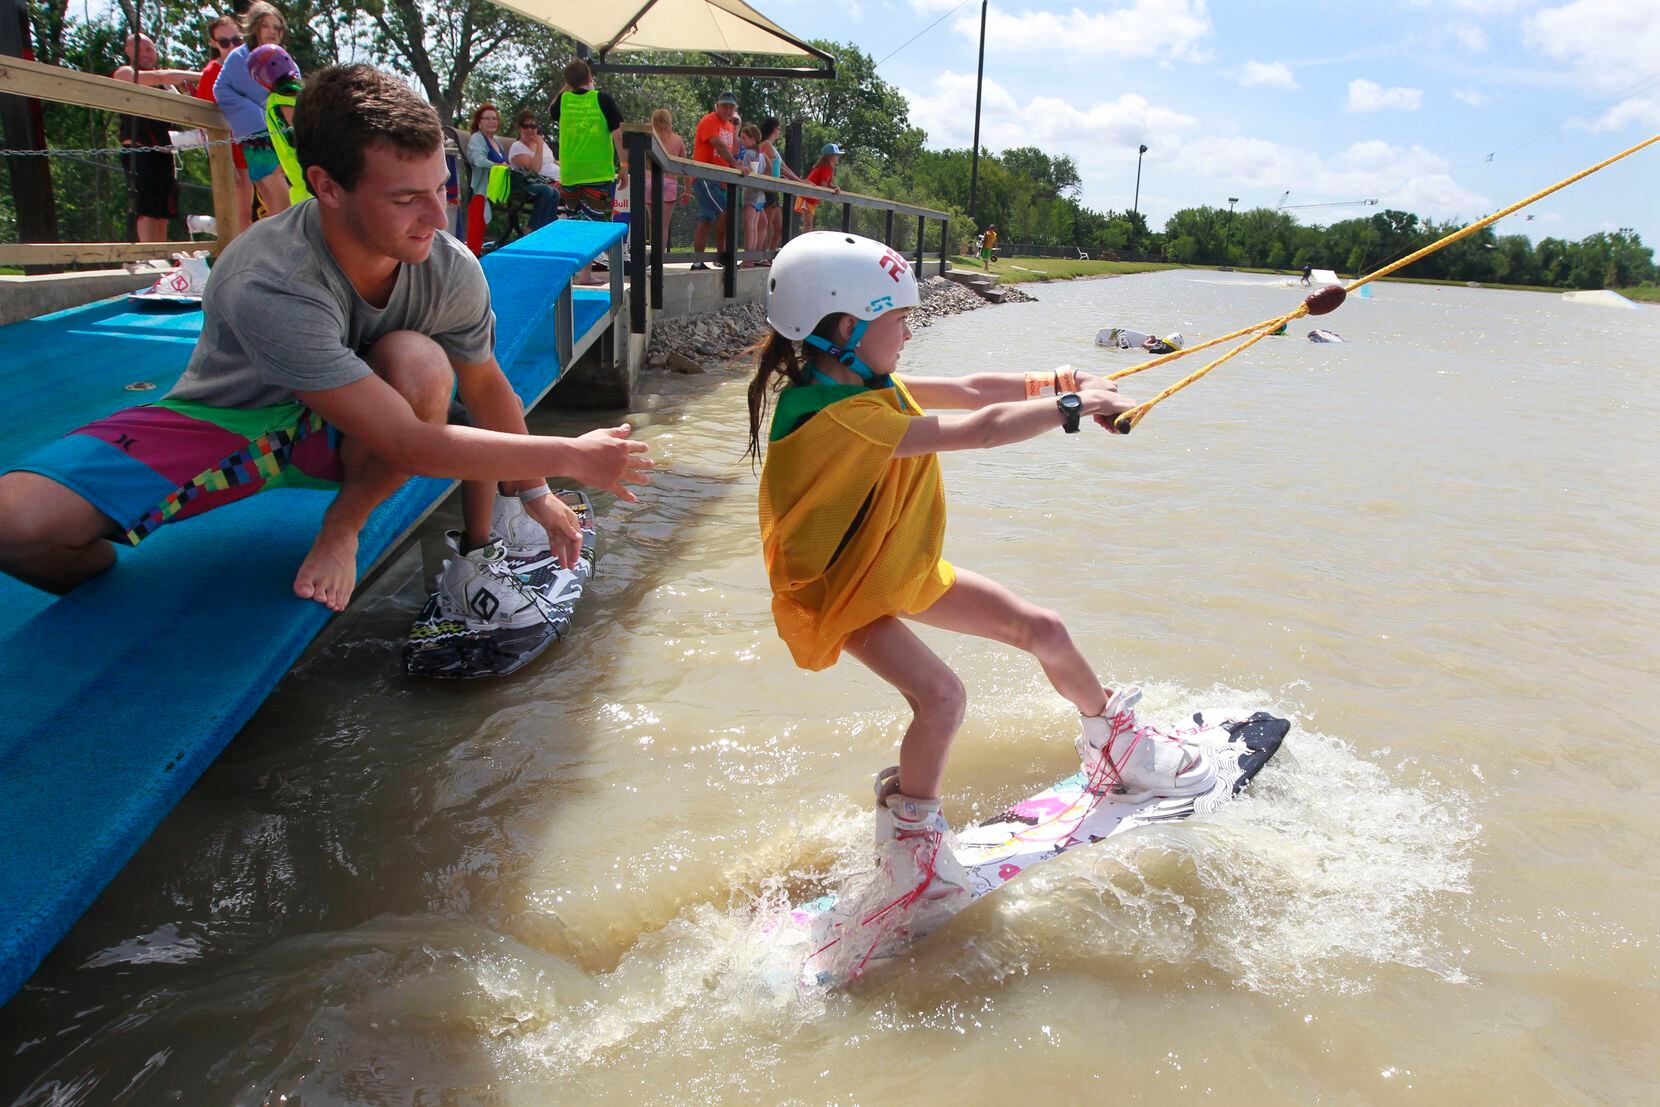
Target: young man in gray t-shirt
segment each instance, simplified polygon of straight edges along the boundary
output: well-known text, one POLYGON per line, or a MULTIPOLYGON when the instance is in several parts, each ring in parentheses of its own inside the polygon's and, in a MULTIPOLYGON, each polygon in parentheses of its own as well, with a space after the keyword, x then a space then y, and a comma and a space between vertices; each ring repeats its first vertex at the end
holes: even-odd
POLYGON ((504 563, 502 543, 492 538, 492 517, 519 536, 545 529, 549 552, 574 567, 582 539, 577 517, 546 487, 547 474, 566 476, 634 500, 627 484, 645 482, 652 464, 626 424, 570 438, 528 434, 519 401, 493 357, 494 321, 487 284, 475 257, 446 234, 446 173, 438 117, 408 86, 365 65, 324 69, 311 79, 296 108, 294 137, 314 199, 255 225, 224 250, 206 287, 203 331, 184 375, 161 402, 120 412, 76 430, 0 477, 0 570, 48 591, 65 592, 113 564, 113 539, 135 544, 158 528, 271 487, 339 487, 293 584, 296 594, 342 611, 355 587, 358 534, 373 508, 412 475, 463 478, 464 533, 440 591, 452 614, 478 628, 519 625, 542 617, 504 563), (449 425, 448 412, 457 391, 473 426, 449 425))

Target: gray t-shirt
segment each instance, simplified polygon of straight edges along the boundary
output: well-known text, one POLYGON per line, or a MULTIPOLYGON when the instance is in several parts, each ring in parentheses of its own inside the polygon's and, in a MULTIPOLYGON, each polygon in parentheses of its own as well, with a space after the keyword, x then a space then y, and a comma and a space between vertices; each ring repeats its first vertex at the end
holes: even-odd
POLYGON ((188 367, 167 397, 229 408, 256 408, 293 401, 295 391, 319 391, 343 386, 373 374, 362 356, 375 341, 393 331, 410 330, 430 337, 458 364, 479 364, 493 352, 495 322, 488 287, 477 259, 449 234, 438 232, 425 262, 400 265, 394 289, 384 308, 376 308, 360 298, 324 243, 316 201, 305 201, 272 218, 261 220, 235 239, 213 266, 205 293, 203 328, 188 367))

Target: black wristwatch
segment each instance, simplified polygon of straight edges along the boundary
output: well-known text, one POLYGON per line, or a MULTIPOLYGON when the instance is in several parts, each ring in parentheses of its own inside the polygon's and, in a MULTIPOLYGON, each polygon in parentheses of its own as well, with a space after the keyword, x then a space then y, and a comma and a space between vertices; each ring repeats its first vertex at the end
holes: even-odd
POLYGON ((1078 433, 1080 429, 1080 419, 1082 412, 1082 400, 1075 392, 1068 392, 1057 397, 1056 404, 1062 416, 1062 424, 1064 432, 1068 434, 1078 433))

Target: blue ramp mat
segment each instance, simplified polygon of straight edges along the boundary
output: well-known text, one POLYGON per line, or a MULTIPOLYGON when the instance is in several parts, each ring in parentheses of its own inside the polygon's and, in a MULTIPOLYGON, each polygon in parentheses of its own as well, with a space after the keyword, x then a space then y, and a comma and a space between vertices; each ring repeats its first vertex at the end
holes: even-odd
MULTIPOLYGON (((332 495, 321 491, 278 489, 161 530, 137 549, 122 548, 112 571, 57 600, 0 575, 0 747, 0 1003, 11 995, 241 727, 329 619, 324 607, 292 596, 291 583, 332 495)), ((0 384, 11 402, 0 406, 0 469, 79 424, 164 393, 185 366, 200 325, 201 313, 134 310, 118 299, 0 329, 0 384), (125 386, 141 379, 157 389, 131 393, 125 386)), ((621 225, 558 222, 484 259, 497 317, 497 354, 517 392, 528 402, 545 392, 562 370, 556 358, 552 305, 574 272, 623 233, 621 225)), ((360 537, 359 571, 392 547, 454 486, 450 481, 417 477, 379 507, 360 537)), ((609 309, 609 295, 602 288, 575 296, 577 336, 609 309)))

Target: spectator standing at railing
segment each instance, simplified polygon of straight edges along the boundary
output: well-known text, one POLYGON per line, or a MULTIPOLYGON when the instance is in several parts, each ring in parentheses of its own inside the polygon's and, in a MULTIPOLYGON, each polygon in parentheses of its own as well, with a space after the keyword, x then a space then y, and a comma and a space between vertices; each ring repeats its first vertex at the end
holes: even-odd
POLYGON ((981 238, 980 253, 984 269, 988 271, 997 249, 998 233, 995 224, 990 224, 981 238))
MULTIPOLYGON (((693 161, 737 169, 742 173, 747 174, 738 157, 736 132, 737 100, 735 93, 726 90, 718 95, 714 108, 700 120, 695 131, 693 161)), ((693 252, 700 255, 704 252, 712 227, 718 244, 725 241, 727 221, 725 184, 697 178, 693 183, 692 191, 698 203, 699 213, 693 237, 693 252)), ((700 260, 696 260, 691 268, 697 270, 709 268, 700 260)))
MULTIPOLYGON (((663 174, 661 205, 655 216, 651 229, 652 241, 665 247, 669 244, 668 230, 675 205, 689 202, 691 194, 682 175, 673 173, 663 174)), ((668 154, 681 158, 687 157, 685 141, 673 128, 672 116, 668 109, 660 108, 653 111, 649 121, 658 142, 668 154)), ((654 181, 658 174, 654 163, 648 162, 646 192, 649 205, 654 194, 654 181)))
POLYGON ((526 186, 534 199, 528 228, 533 231, 557 219, 560 200, 558 186, 561 172, 551 148, 542 136, 539 122, 533 112, 525 111, 520 114, 517 123, 517 137, 508 150, 509 163, 527 176, 526 186))
MULTIPOLYGON (((215 102, 214 87, 225 58, 245 41, 235 17, 227 14, 220 14, 207 24, 207 34, 214 56, 203 69, 193 92, 196 97, 211 103, 215 102)), ((232 142, 232 149, 237 199, 237 225, 230 229, 236 233, 246 230, 251 220, 254 190, 241 144, 232 142)))
MULTIPOLYGON (((124 114, 120 118, 121 161, 126 175, 130 203, 133 211, 136 242, 167 242, 169 220, 178 214, 174 156, 170 149, 148 150, 143 148, 171 146, 171 139, 166 122, 124 114)), ((155 43, 145 34, 128 35, 124 48, 128 63, 115 70, 111 77, 128 83, 175 91, 201 80, 201 73, 193 70, 159 69, 155 43)))
MULTIPOLYGON (((764 117, 760 125, 762 140, 759 148, 766 160, 762 173, 777 178, 786 178, 800 183, 803 179, 786 165, 775 144, 781 129, 780 121, 775 117, 764 117)), ((783 216, 784 209, 781 203, 781 194, 775 191, 768 191, 763 209, 766 237, 763 249, 776 250, 782 242, 783 216)))
MULTIPOLYGON (((827 189, 836 194, 841 191, 833 182, 834 172, 844 151, 837 143, 827 143, 822 147, 819 159, 807 175, 806 182, 827 189)), ((803 215, 802 233, 812 232, 815 213, 820 200, 799 196, 796 201, 796 211, 803 215)))
POLYGON ((267 215, 277 214, 290 206, 290 184, 267 133, 265 113, 268 92, 248 72, 248 53, 262 45, 283 45, 287 32, 286 20, 278 9, 264 0, 256 0, 242 17, 244 43, 233 50, 223 59, 221 71, 215 83, 214 95, 230 126, 235 139, 242 144, 250 178, 264 206, 267 215))
POLYGON ((621 132, 622 114, 611 95, 595 89, 591 67, 582 59, 574 59, 564 68, 565 87, 553 101, 551 113, 558 124, 561 199, 566 212, 579 218, 610 222, 616 185, 627 185, 627 172, 621 132))
POLYGON ((471 191, 467 219, 466 244, 475 256, 481 256, 485 231, 492 214, 487 194, 491 166, 507 164, 507 151, 497 137, 500 125, 500 114, 493 104, 486 102, 475 109, 470 121, 467 158, 471 168, 471 191))
MULTIPOLYGON (((744 230, 744 250, 751 253, 764 252, 767 244, 764 210, 766 193, 763 187, 752 187, 743 189, 741 206, 744 230)), ((760 152, 761 131, 754 123, 742 124, 739 133, 739 161, 759 185, 765 175, 766 157, 760 152)), ((757 267, 765 263, 753 258, 748 261, 739 263, 739 267, 757 267)))

